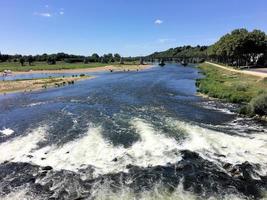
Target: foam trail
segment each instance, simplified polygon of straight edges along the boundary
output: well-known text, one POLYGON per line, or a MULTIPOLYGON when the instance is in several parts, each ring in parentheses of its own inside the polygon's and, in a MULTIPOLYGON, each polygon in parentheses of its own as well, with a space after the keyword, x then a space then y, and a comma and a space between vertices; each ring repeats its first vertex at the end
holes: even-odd
POLYGON ((235 200, 241 200, 245 199, 244 197, 236 195, 230 194, 222 196, 214 196, 207 198, 206 196, 205 198, 184 190, 182 184, 179 184, 177 188, 176 187, 172 193, 171 193, 161 185, 157 183, 153 189, 148 191, 144 191, 139 194, 134 193, 131 189, 124 187, 122 187, 119 191, 115 192, 110 188, 108 184, 104 184, 97 188, 93 188, 94 192, 92 193, 95 199, 98 200, 122 200, 120 199, 129 200, 183 200, 230 200, 228 199, 235 200))
POLYGON ((39 200, 39 198, 37 197, 28 195, 28 189, 26 188, 24 189, 23 189, 12 192, 9 194, 5 196, 0 196, 1 200, 39 200))
POLYGON ((251 163, 260 164, 263 171, 262 174, 266 175, 267 161, 267 135, 259 133, 250 134, 246 137, 238 135, 230 135, 191 124, 169 119, 165 121, 171 126, 175 125, 177 132, 182 132, 187 135, 186 139, 179 143, 173 138, 168 137, 164 134, 157 131, 146 121, 136 118, 131 121, 132 126, 140 136, 141 139, 128 148, 121 146, 114 146, 108 141, 103 138, 101 127, 95 127, 89 128, 88 132, 80 138, 60 146, 55 145, 47 146, 37 150, 37 143, 45 139, 45 128, 36 129, 26 136, 16 138, 10 141, 1 144, 0 147, 0 162, 11 160, 18 162, 27 162, 43 166, 49 165, 58 170, 64 169, 74 171, 92 166, 94 167, 96 176, 100 174, 114 173, 122 171, 127 171, 126 166, 130 164, 142 167, 161 165, 178 162, 182 158, 179 155, 180 150, 188 150, 197 152, 204 158, 216 163, 227 162, 234 164, 239 164, 247 161, 251 163), (31 154, 32 158, 27 155, 31 154))
POLYGON ((13 134, 15 132, 13 130, 9 128, 4 128, 6 129, 0 130, 0 133, 6 136, 9 136, 13 134))
POLYGON ((256 133, 250 134, 246 136, 224 134, 226 133, 211 130, 187 123, 176 121, 169 121, 169 123, 175 123, 177 127, 182 128, 188 135, 187 139, 180 148, 200 153, 202 157, 208 159, 212 159, 213 161, 220 160, 224 162, 228 162, 234 164, 239 164, 243 163, 247 161, 256 164, 260 164, 262 168, 267 168, 267 134, 263 133, 256 133))
POLYGON ((138 119, 134 119, 132 124, 140 135, 141 139, 130 147, 128 149, 121 146, 114 146, 103 138, 100 127, 96 128, 89 128, 89 129, 86 135, 74 141, 69 142, 59 147, 55 145, 42 148, 31 153, 34 156, 31 159, 25 156, 21 160, 25 162, 31 162, 43 166, 49 165, 58 170, 63 169, 74 171, 90 166, 94 166, 95 170, 95 175, 123 171, 127 171, 125 167, 129 164, 145 167, 152 165, 164 165, 169 162, 173 163, 179 160, 177 147, 177 143, 174 139, 155 133, 154 129, 144 122, 138 119), (117 161, 112 161, 115 157, 117 161), (46 159, 39 159, 43 157, 46 159))
POLYGON ((21 161, 21 158, 30 154, 32 150, 36 149, 38 147, 37 143, 45 139, 45 130, 47 130, 43 127, 40 127, 36 129, 31 131, 30 133, 25 136, 23 136, 17 137, 9 141, 0 144, 0 163, 2 163, 5 161, 10 161, 17 162, 21 161))

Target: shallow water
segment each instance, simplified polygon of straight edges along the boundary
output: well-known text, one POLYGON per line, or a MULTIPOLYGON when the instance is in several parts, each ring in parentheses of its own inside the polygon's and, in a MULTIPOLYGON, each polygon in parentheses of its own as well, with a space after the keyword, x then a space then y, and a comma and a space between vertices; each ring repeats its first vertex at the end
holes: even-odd
POLYGON ((199 71, 192 66, 186 68, 179 65, 170 64, 163 68, 156 67, 140 72, 99 73, 97 78, 76 83, 75 85, 29 93, 22 93, 0 96, 0 195, 2 199, 161 199, 263 199, 266 193, 267 183, 267 133, 266 124, 248 119, 239 118, 234 114, 237 106, 204 99, 196 95, 195 80, 200 77, 199 71))
POLYGON ((70 72, 62 73, 48 73, 44 72, 40 73, 34 73, 34 70, 32 73, 22 74, 14 74, 10 76, 3 76, 0 78, 1 82, 2 80, 6 81, 19 80, 38 79, 42 78, 46 78, 65 77, 80 76, 81 74, 88 75, 96 76, 106 74, 109 72, 105 71, 94 72, 76 73, 68 73, 70 72))

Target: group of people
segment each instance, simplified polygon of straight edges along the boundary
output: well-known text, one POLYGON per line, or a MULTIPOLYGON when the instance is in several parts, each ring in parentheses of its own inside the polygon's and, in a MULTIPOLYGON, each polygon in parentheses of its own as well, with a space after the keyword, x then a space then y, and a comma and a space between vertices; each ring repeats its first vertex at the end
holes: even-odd
POLYGON ((5 77, 10 76, 12 75, 12 71, 10 70, 4 70, 2 76, 4 81, 5 77))
POLYGON ((12 75, 12 71, 10 70, 4 70, 2 76, 4 77, 12 75))

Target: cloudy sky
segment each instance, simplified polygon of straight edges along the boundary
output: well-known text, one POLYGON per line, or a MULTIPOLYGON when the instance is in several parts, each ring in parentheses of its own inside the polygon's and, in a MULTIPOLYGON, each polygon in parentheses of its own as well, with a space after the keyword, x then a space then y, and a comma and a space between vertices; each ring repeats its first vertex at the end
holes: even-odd
POLYGON ((16 54, 37 54, 63 52, 76 54, 89 55, 95 52, 101 54, 110 52, 114 53, 118 52, 122 55, 127 56, 145 55, 157 51, 163 50, 181 45, 207 45, 213 43, 222 35, 236 28, 259 29, 267 32, 267 0, 167 0, 0 0, 0 16, 1 20, 0 39, 0 51, 3 53, 16 54))

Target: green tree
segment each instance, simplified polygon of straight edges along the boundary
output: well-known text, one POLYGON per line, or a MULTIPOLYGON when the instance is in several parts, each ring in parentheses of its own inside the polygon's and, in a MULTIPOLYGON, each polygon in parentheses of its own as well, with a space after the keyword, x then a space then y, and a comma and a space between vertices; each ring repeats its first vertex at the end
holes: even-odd
POLYGON ((23 65, 24 67, 25 60, 24 56, 23 58, 22 56, 19 60, 19 61, 22 67, 23 65))
POLYGON ((47 60, 47 63, 50 65, 55 65, 56 64, 56 60, 55 57, 51 56, 49 56, 47 60))
POLYGON ((122 59, 121 58, 120 54, 116 53, 115 55, 114 53, 114 59, 117 63, 118 62, 122 59))
POLYGON ((95 54, 92 54, 91 58, 93 62, 99 62, 100 61, 100 57, 97 53, 93 53, 95 54))
POLYGON ((29 55, 31 56, 28 56, 28 62, 30 66, 33 64, 34 60, 33 56, 29 55))

